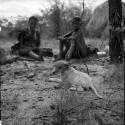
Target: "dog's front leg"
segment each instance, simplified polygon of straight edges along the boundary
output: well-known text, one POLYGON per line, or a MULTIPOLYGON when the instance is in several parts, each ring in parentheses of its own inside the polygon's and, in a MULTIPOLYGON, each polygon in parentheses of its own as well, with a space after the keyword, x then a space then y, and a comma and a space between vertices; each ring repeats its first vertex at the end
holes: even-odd
POLYGON ((64 84, 60 84, 53 87, 56 89, 63 89, 64 88, 64 84))
POLYGON ((72 91, 77 91, 77 87, 74 85, 73 85, 68 89, 72 91))
POLYGON ((49 78, 48 80, 49 82, 53 82, 62 83, 62 80, 57 78, 49 78))
POLYGON ((81 87, 83 86, 77 86, 77 91, 79 92, 83 92, 85 90, 81 87))

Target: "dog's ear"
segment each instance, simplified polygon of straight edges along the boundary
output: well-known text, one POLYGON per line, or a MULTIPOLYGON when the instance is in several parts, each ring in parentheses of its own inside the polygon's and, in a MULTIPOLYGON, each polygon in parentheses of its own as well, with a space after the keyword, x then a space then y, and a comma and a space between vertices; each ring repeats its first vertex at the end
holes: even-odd
POLYGON ((65 62, 65 66, 68 67, 72 65, 68 62, 65 62))

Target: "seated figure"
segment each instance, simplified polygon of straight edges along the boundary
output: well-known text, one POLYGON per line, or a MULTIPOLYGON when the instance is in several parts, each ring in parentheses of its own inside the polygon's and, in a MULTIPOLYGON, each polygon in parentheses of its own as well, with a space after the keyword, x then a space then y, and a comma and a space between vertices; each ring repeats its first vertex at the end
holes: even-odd
POLYGON ((62 59, 70 60, 71 58, 75 58, 79 59, 83 57, 87 56, 87 47, 85 43, 85 41, 83 35, 81 24, 82 23, 80 17, 74 17, 72 21, 72 28, 73 30, 69 33, 63 36, 64 37, 59 37, 59 55, 56 59, 56 61, 62 59))
POLYGON ((40 54, 40 48, 39 50, 40 44, 40 33, 36 30, 37 22, 38 24, 38 19, 36 17, 32 16, 29 19, 28 24, 28 28, 25 29, 21 31, 18 35, 18 40, 19 42, 13 46, 11 48, 13 54, 17 54, 21 56, 27 56, 33 59, 37 60, 42 61, 44 60, 42 54, 41 52, 40 54))

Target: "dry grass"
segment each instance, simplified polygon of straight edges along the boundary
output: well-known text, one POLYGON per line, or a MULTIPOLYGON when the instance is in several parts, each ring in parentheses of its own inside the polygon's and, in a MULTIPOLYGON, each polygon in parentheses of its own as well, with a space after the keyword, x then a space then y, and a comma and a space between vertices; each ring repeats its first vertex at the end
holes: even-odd
POLYGON ((106 92, 106 98, 102 100, 98 100, 98 99, 89 97, 89 98, 82 94, 76 92, 72 92, 66 91, 61 92, 61 97, 56 106, 56 108, 54 116, 54 125, 98 125, 103 125, 107 124, 112 125, 123 125, 124 123, 123 118, 124 120, 124 88, 124 76, 123 63, 122 65, 118 65, 110 67, 109 68, 108 72, 109 70, 110 74, 108 78, 105 78, 106 82, 105 83, 107 86, 108 84, 109 90, 112 90, 112 92, 106 92))
MULTIPOLYGON (((101 100, 97 99, 90 91, 86 91, 82 93, 72 92, 68 90, 58 89, 60 90, 53 90, 55 83, 45 82, 43 76, 44 71, 41 69, 46 68, 50 68, 49 70, 45 70, 49 73, 52 66, 52 62, 50 59, 48 62, 35 64, 32 62, 31 68, 27 71, 22 63, 24 62, 18 62, 13 64, 9 64, 2 67, 5 71, 3 71, 2 78, 1 89, 2 87, 2 119, 5 121, 2 123, 10 125, 14 123, 17 125, 36 125, 34 124, 43 125, 101 125, 105 124, 114 125, 121 125, 125 122, 123 121, 124 117, 124 68, 123 64, 119 65, 109 65, 105 67, 107 72, 106 71, 107 76, 104 76, 104 80, 100 84, 104 87, 103 90, 105 94, 105 98, 101 100), (44 100, 54 97, 53 104, 54 106, 51 107, 51 111, 49 108, 49 102, 42 101, 41 95, 44 100), (28 78, 29 73, 34 73, 33 78, 28 78), (48 105, 46 107, 42 107, 44 103, 48 105), (24 72, 21 74, 22 69, 24 72)), ((43 47, 50 47, 54 49, 54 50, 58 50, 58 41, 53 39, 54 40, 41 40, 42 44, 40 45, 43 47)), ((94 64, 90 60, 87 64, 91 65, 92 70, 90 70, 90 75, 96 77, 100 77, 96 70, 97 70, 101 67, 100 63, 94 68, 96 61, 94 64), (91 71, 96 71, 94 73, 91 71)), ((91 44, 95 47, 100 47, 102 43, 102 40, 96 39, 86 39, 86 44, 91 44)), ((0 43, 4 47, 9 47, 17 41, 9 41, 3 39, 0 43)), ((75 64, 77 70, 82 70, 83 64, 75 64)), ((104 46, 109 42, 105 40, 102 46, 103 51, 104 46)), ((54 77, 59 77, 58 75, 54 77)), ((30 62, 27 63, 30 65, 30 62)))

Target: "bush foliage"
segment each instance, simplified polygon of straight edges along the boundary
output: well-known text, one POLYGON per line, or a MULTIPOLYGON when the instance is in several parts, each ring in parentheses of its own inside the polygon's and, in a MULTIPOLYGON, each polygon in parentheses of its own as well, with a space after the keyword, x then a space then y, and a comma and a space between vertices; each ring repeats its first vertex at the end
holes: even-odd
MULTIPOLYGON (((56 38, 61 35, 65 35, 64 34, 72 29, 71 22, 72 18, 75 16, 81 16, 83 12, 84 12, 83 16, 82 17, 83 24, 82 26, 84 30, 84 33, 85 37, 92 37, 99 38, 103 37, 104 38, 108 38, 109 34, 108 17, 108 2, 106 2, 96 8, 93 12, 88 8, 84 7, 84 11, 83 10, 83 7, 74 5, 66 6, 64 3, 58 2, 55 0, 55 4, 52 5, 51 8, 45 10, 41 10, 41 15, 35 15, 38 17, 39 21, 38 30, 40 31, 42 39, 49 38, 56 38)), ((26 27, 28 19, 24 18, 23 20, 18 19, 16 22, 16 24, 14 26, 10 21, 6 27, 3 26, 2 29, 3 29, 0 33, 0 38, 10 36, 15 38, 15 37, 18 33, 18 31, 26 27)), ((123 2, 123 16, 125 16, 125 5, 123 2)), ((1 26, 2 22, 0 19, 0 24, 1 26)), ((6 21, 8 20, 4 19, 4 23, 6 21)))

